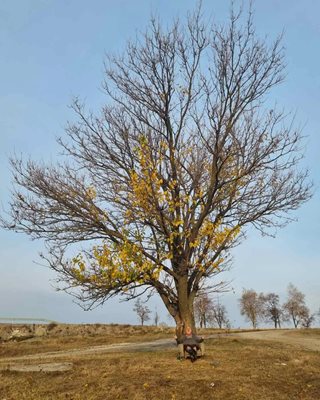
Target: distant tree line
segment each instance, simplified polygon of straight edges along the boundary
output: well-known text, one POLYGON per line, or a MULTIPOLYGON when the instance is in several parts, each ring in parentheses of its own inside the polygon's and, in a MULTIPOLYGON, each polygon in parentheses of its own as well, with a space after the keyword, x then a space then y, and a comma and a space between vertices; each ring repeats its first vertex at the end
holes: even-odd
MULTIPOLYGON (((292 321, 295 328, 301 327, 305 328, 309 328, 315 320, 316 314, 311 312, 305 302, 305 295, 292 284, 290 283, 287 290, 287 300, 282 304, 280 304, 280 299, 278 294, 271 292, 266 294, 262 293, 258 293, 252 289, 244 289, 241 297, 239 300, 241 315, 245 316, 248 321, 251 322, 253 328, 256 329, 260 321, 273 323, 274 328, 281 328, 282 323, 292 321)), ((320 309, 318 313, 320 315, 320 309)))
POLYGON ((196 298, 194 306, 195 310, 195 319, 198 323, 200 328, 214 327, 218 327, 219 329, 226 328, 230 328, 230 323, 227 311, 225 306, 220 302, 219 297, 212 299, 208 294, 204 293, 196 298))
MULTIPOLYGON (((305 302, 305 295, 290 282, 287 289, 287 295, 285 303, 281 304, 279 295, 273 292, 267 293, 259 293, 252 289, 243 289, 241 297, 239 301, 241 315, 245 317, 252 325, 255 330, 261 322, 272 323, 275 329, 281 328, 284 323, 292 322, 295 329, 299 327, 306 328, 310 328, 318 316, 320 321, 320 309, 315 313, 311 313, 305 302)), ((200 328, 216 327, 220 329, 229 329, 231 325, 226 307, 221 302, 218 296, 214 298, 207 293, 201 293, 196 298, 194 306, 195 320, 200 328)), ((137 315, 141 325, 150 320, 152 312, 138 297, 135 303, 133 310, 137 315)), ((154 325, 158 327, 159 321, 159 315, 157 309, 154 314, 153 321, 154 325)))
MULTIPOLYGON (((200 328, 214 327, 218 327, 219 329, 226 328, 230 328, 230 323, 225 305, 221 304, 219 298, 213 300, 207 293, 203 293, 196 298, 195 305, 195 319, 198 324, 200 328)), ((137 315, 139 321, 142 326, 148 321, 152 318, 150 316, 152 312, 147 305, 142 302, 139 297, 134 304, 133 310, 137 315)), ((159 315, 156 309, 154 315, 153 322, 156 327, 159 323, 159 315)), ((164 323, 160 324, 163 325, 164 323)))

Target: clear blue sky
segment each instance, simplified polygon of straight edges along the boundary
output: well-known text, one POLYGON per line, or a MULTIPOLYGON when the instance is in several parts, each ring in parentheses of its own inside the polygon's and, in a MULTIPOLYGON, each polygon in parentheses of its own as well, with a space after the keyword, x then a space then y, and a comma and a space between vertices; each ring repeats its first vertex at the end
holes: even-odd
MULTIPOLYGON (((106 53, 117 51, 139 30, 146 26, 151 12, 156 12, 166 24, 172 17, 185 15, 187 9, 192 9, 196 2, 192 0, 76 0, 1 0, 0 5, 0 44, 1 54, 0 77, 0 200, 2 207, 7 207, 11 185, 8 158, 13 152, 26 154, 36 159, 53 160, 58 150, 54 137, 62 135, 66 121, 74 117, 68 106, 73 95, 80 95, 93 110, 104 102, 100 87, 103 76, 103 60, 106 53)), ((296 113, 306 136, 306 156, 303 164, 309 167, 311 176, 315 184, 315 196, 295 214, 298 220, 279 232, 275 239, 262 237, 257 233, 251 233, 247 241, 234 251, 233 270, 223 278, 232 279, 235 293, 226 294, 220 299, 227 306, 233 326, 244 326, 244 320, 240 317, 237 302, 243 288, 252 288, 263 292, 275 291, 284 299, 287 285, 290 281, 306 294, 307 303, 313 311, 320 308, 320 224, 319 189, 320 167, 319 157, 320 145, 320 2, 315 0, 268 0, 256 0, 254 7, 256 27, 259 34, 273 38, 283 30, 287 57, 287 78, 284 84, 272 93, 270 100, 296 113)), ((72 302, 72 298, 54 290, 52 280, 55 276, 51 271, 34 263, 43 245, 39 242, 31 242, 28 237, 0 230, 0 317, 41 317, 64 322, 137 322, 131 304, 120 304, 115 300, 92 312, 84 312, 72 302)), ((223 0, 203 0, 204 12, 221 22, 227 18, 229 4, 223 0)), ((163 321, 168 322, 166 313, 154 298, 150 306, 153 310, 157 304, 163 321)))

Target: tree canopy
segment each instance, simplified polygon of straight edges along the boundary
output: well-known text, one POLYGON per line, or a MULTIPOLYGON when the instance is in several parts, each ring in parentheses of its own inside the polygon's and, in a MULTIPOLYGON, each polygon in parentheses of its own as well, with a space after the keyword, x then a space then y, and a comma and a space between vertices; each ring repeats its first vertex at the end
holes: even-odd
POLYGON ((314 319, 314 315, 310 314, 310 311, 305 302, 305 295, 300 291, 290 282, 287 289, 287 300, 284 304, 284 309, 287 314, 287 318, 292 320, 294 327, 297 328, 301 324, 308 328, 312 323, 314 319))
POLYGON ((103 87, 106 95, 105 105, 100 112, 88 112, 77 98, 72 105, 78 120, 67 127, 65 136, 59 140, 67 159, 54 165, 16 158, 11 160, 15 185, 10 206, 10 216, 1 222, 5 227, 45 241, 47 249, 43 256, 66 284, 65 289, 75 295, 90 308, 119 293, 130 299, 149 290, 157 291, 181 331, 186 324, 194 326, 193 302, 198 292, 215 286, 208 278, 213 277, 225 266, 230 249, 244 238, 247 227, 251 226, 266 234, 270 229, 284 226, 291 218, 289 212, 296 209, 310 197, 310 185, 306 180, 308 174, 297 167, 301 154, 301 133, 280 109, 267 107, 266 99, 271 89, 284 80, 284 54, 280 38, 269 44, 256 36, 251 12, 245 17, 232 11, 226 24, 220 27, 204 19, 199 6, 185 21, 177 21, 165 29, 157 19, 152 19, 145 33, 129 43, 122 55, 109 56, 106 62, 103 87))
POLYGON ((259 320, 263 318, 265 311, 265 297, 263 293, 258 294, 255 290, 251 289, 243 289, 242 295, 240 299, 239 299, 241 315, 244 315, 248 321, 251 321, 253 329, 257 328, 259 320))

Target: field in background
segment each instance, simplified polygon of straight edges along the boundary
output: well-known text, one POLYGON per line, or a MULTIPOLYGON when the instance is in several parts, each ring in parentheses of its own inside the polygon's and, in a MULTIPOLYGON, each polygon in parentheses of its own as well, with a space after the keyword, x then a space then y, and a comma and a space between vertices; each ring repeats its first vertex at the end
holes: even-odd
MULTIPOLYGON (((152 400, 226 399, 235 400, 296 400, 313 400, 320 399, 320 356, 319 352, 305 350, 282 343, 241 338, 222 334, 218 338, 206 340, 207 355, 193 364, 188 360, 179 361, 176 357, 176 348, 153 351, 128 351, 93 355, 60 357, 59 361, 73 362, 73 370, 53 373, 35 372, 23 373, 8 371, 0 371, 0 399, 13 400, 21 399, 36 400, 98 400, 115 399, 152 400)), ((48 335, 17 342, 8 342, 0 344, 0 362, 5 357, 22 355, 55 350, 63 350, 118 342, 145 341, 174 336, 172 328, 137 327, 112 325, 112 326, 99 325, 84 326, 78 325, 60 325, 52 327, 48 335)), ((287 334, 302 337, 314 336, 320 339, 320 329, 303 331, 288 331, 287 334)))
MULTIPOLYGON (((175 331, 174 327, 160 326, 158 327, 152 326, 110 324, 62 324, 53 323, 36 325, 30 324, 0 324, 0 343, 5 342, 6 346, 0 346, 0 357, 6 357, 32 354, 38 352, 66 350, 88 346, 101 345, 105 345, 124 342, 134 342, 149 341, 166 338, 170 338, 174 339, 175 331)), ((197 333, 205 337, 218 334, 223 336, 231 332, 246 332, 246 330, 222 330, 211 328, 206 329, 198 329, 197 333)))
POLYGON ((33 329, 32 325, 16 325, 0 324, 0 344, 1 338, 5 340, 5 345, 0 346, 0 357, 20 356, 40 352, 66 350, 90 346, 111 344, 125 342, 131 342, 148 341, 163 338, 174 338, 174 329, 167 327, 161 327, 124 325, 113 324, 109 325, 99 324, 52 324, 44 325, 37 325, 35 335, 27 340, 21 340, 18 334, 15 343, 13 340, 7 341, 12 331, 19 331, 25 336, 31 335, 33 329))

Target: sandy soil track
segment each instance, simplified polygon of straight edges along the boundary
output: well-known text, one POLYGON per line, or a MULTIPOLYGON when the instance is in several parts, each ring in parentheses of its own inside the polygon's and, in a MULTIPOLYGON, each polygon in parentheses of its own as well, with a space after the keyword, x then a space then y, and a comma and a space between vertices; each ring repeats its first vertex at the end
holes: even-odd
MULTIPOLYGON (((4 358, 0 358, 0 364, 21 361, 28 361, 37 360, 41 361, 67 357, 70 358, 81 356, 105 353, 107 352, 130 351, 150 351, 165 348, 175 348, 175 341, 172 339, 162 339, 153 341, 137 343, 122 343, 107 345, 94 346, 86 348, 58 351, 34 354, 30 355, 4 358)), ((237 333, 233 333, 227 336, 258 340, 269 340, 289 344, 304 349, 316 351, 320 351, 320 337, 312 336, 314 337, 302 337, 291 335, 289 330, 271 330, 269 331, 245 332, 237 333)), ((206 338, 214 338, 220 335, 210 335, 206 338)))
POLYGON ((17 361, 38 360, 46 360, 58 358, 83 356, 88 355, 104 353, 108 352, 131 351, 145 351, 154 350, 162 348, 166 348, 175 347, 175 343, 173 339, 160 339, 153 341, 148 342, 130 343, 119 343, 115 344, 94 346, 80 349, 65 350, 50 352, 21 356, 10 357, 4 358, 0 358, 0 363, 5 363, 17 361))
POLYGON ((316 351, 320 351, 320 337, 310 335, 310 337, 306 335, 302 337, 303 336, 296 336, 292 334, 294 332, 291 330, 267 330, 269 331, 245 332, 234 334, 238 337, 257 340, 269 340, 284 343, 305 349, 316 351))

